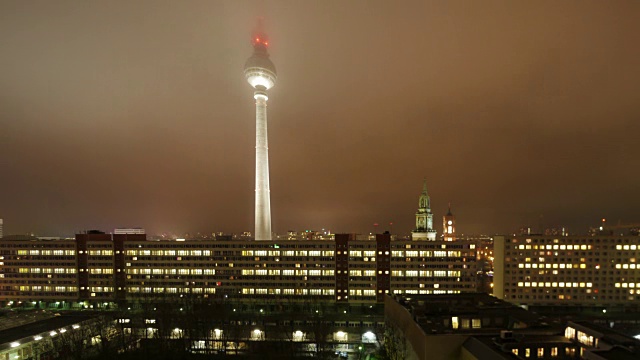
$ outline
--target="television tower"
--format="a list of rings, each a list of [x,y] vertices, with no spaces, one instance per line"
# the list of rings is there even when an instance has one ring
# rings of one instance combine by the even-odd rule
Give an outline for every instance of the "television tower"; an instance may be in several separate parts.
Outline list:
[[[267,90],[274,86],[277,77],[275,67],[269,58],[267,50],[268,44],[268,37],[263,32],[257,32],[252,36],[253,54],[247,61],[244,68],[244,74],[249,84],[255,89],[254,96],[256,107],[256,140],[255,219],[255,240],[271,240],[271,221],[269,175],[267,125]]]

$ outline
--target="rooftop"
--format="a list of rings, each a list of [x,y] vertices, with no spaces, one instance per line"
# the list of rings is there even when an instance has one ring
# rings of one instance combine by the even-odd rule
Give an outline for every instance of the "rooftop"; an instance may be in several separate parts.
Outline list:
[[[395,296],[395,300],[409,311],[418,325],[427,333],[477,333],[496,332],[497,330],[519,328],[535,328],[539,329],[550,328],[543,317],[485,293],[462,293],[457,294],[420,295],[410,296]],[[476,319],[482,323],[468,326],[460,324],[456,331],[452,329],[451,322],[454,318],[461,323],[463,319]]]
[[[0,330],[0,348],[4,348],[4,345],[24,339],[33,336],[57,330],[61,328],[77,324],[96,317],[95,315],[62,315],[51,318],[2,330]]]

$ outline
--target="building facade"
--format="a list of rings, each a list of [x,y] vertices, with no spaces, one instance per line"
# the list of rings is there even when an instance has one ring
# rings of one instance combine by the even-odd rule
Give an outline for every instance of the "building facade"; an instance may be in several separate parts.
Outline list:
[[[476,289],[476,243],[433,241],[392,240],[389,234],[378,234],[374,240],[347,234],[337,234],[334,240],[274,240],[270,241],[224,240],[149,241],[144,234],[116,234],[90,233],[76,235],[76,239],[48,240],[4,240],[0,242],[0,299],[24,301],[89,301],[99,302],[131,300],[139,297],[192,295],[205,298],[215,297],[241,301],[306,301],[310,299],[355,304],[382,302],[385,294],[429,294],[469,292]]]
[[[638,306],[640,297],[640,237],[604,236],[525,236],[495,236],[494,241],[494,295],[500,298],[517,304],[534,306],[563,305],[606,307],[615,306]]]

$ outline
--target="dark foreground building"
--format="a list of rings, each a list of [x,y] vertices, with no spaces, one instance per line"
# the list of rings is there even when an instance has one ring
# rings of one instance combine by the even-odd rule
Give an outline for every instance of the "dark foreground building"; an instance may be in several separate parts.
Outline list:
[[[385,319],[391,329],[385,338],[392,340],[384,346],[398,358],[432,360],[556,359],[614,359],[623,360],[640,358],[640,341],[606,328],[585,322],[563,322],[545,318],[486,294],[476,294],[405,296],[387,297],[385,303]]]

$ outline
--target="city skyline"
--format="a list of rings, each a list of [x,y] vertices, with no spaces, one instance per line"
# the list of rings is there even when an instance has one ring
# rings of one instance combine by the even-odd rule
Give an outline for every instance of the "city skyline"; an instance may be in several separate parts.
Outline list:
[[[634,16],[640,4],[620,1],[613,6],[598,2],[534,3],[413,3],[400,7],[385,2],[261,3],[161,3],[109,4],[62,1],[54,3],[0,3],[0,38],[7,49],[0,61],[0,155],[0,210],[5,235],[23,233],[65,235],[91,228],[106,230],[122,226],[140,226],[152,233],[163,231],[240,233],[253,228],[253,121],[241,70],[250,48],[247,40],[256,16],[264,16],[272,53],[283,76],[269,95],[276,100],[269,109],[272,119],[271,179],[274,232],[328,228],[333,232],[366,233],[393,221],[393,233],[411,232],[422,179],[426,177],[438,234],[440,220],[451,202],[459,233],[509,233],[522,226],[567,226],[571,232],[584,232],[605,217],[611,222],[638,222],[640,209],[632,200],[637,193],[640,153],[631,134],[640,130],[638,102],[638,26]]]

